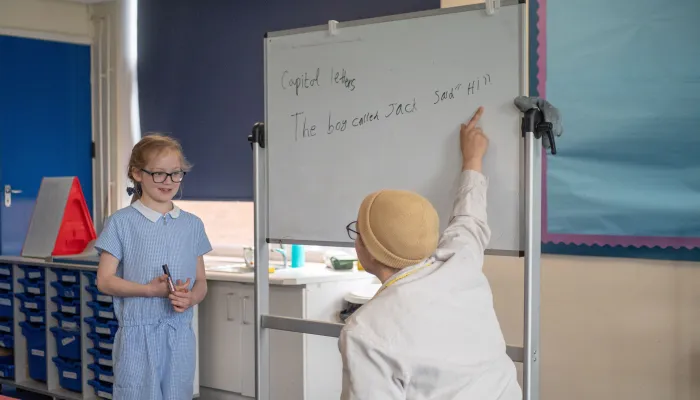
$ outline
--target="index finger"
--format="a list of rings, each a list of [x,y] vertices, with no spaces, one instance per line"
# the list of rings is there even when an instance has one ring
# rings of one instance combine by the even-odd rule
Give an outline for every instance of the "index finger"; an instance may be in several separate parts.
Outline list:
[[[482,115],[484,110],[484,106],[480,106],[466,126],[468,128],[466,129],[471,129],[475,128],[480,119]]]

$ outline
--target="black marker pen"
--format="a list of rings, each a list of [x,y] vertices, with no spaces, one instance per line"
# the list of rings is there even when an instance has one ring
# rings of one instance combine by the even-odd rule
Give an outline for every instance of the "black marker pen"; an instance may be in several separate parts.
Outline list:
[[[175,288],[173,283],[171,275],[168,268],[167,264],[163,264],[162,267],[162,268],[164,272],[167,276],[167,280],[170,292],[175,292]]]

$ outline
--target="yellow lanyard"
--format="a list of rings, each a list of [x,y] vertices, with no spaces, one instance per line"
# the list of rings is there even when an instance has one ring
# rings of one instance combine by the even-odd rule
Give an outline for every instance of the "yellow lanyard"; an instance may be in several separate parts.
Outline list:
[[[398,281],[403,279],[433,264],[434,260],[431,260],[422,265],[410,270],[391,279],[384,284],[377,292],[374,297],[378,295],[384,290]]]

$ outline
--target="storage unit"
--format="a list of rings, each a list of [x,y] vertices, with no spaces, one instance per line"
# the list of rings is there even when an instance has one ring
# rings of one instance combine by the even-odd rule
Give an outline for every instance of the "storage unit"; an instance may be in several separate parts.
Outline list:
[[[12,265],[6,264],[0,264],[0,379],[14,379],[14,319],[13,296],[13,288]]]
[[[84,386],[81,361],[82,357],[81,323],[80,319],[83,314],[81,308],[81,292],[80,271],[55,268],[46,269],[49,278],[47,287],[51,319],[49,329],[52,345],[51,360],[55,370],[57,381],[52,382],[49,389],[58,388],[78,393],[82,392]]]
[[[13,272],[16,280],[15,289],[16,306],[20,311],[17,325],[22,335],[15,336],[17,344],[16,349],[18,355],[24,354],[23,361],[17,364],[24,364],[24,370],[16,376],[18,381],[29,379],[40,385],[47,383],[47,348],[46,325],[46,300],[45,296],[46,288],[46,269],[30,266],[20,265]],[[33,321],[28,318],[26,314],[35,315]]]
[[[59,327],[52,327],[50,329],[56,341],[58,356],[66,360],[75,360],[80,361],[81,357],[80,334],[79,330],[75,331],[63,329]]]
[[[26,342],[26,350],[27,356],[28,374],[31,379],[42,382],[46,382],[47,378],[46,345],[45,325],[32,324],[25,321],[19,323],[21,330]]]
[[[85,303],[91,312],[91,317],[84,320],[90,327],[89,337],[93,346],[88,350],[92,358],[88,368],[92,377],[88,382],[96,396],[100,398],[112,398],[113,386],[114,381],[112,351],[114,339],[118,326],[114,313],[112,297],[99,292],[96,285],[96,274],[92,272],[84,272],[85,277],[89,284],[87,290],[92,300]]]
[[[112,297],[99,292],[96,285],[96,265],[69,264],[62,262],[50,262],[22,257],[0,256],[0,346],[13,347],[15,353],[7,357],[0,356],[0,384],[9,384],[28,391],[44,394],[59,399],[89,400],[101,398],[110,399],[112,395],[113,374],[111,353],[118,324],[114,318],[113,301]],[[199,381],[195,375],[195,396],[199,397]],[[193,328],[197,332],[197,310],[195,306]]]
[[[80,361],[73,361],[60,357],[54,357],[53,360],[58,370],[58,379],[61,387],[76,392],[81,392],[82,388],[81,365]]]

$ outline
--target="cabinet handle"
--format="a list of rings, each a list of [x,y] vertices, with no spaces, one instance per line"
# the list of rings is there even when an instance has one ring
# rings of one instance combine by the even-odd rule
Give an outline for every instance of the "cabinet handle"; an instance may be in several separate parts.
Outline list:
[[[242,320],[243,324],[245,325],[249,325],[251,323],[247,321],[247,304],[248,296],[244,296],[243,298],[242,305],[243,310],[242,315],[243,315]]]
[[[226,295],[227,297],[227,303],[226,307],[227,313],[227,320],[230,321],[235,321],[234,311],[235,309],[233,302],[235,298],[235,293],[230,293]]]

